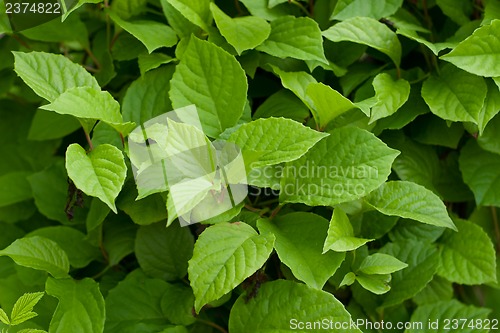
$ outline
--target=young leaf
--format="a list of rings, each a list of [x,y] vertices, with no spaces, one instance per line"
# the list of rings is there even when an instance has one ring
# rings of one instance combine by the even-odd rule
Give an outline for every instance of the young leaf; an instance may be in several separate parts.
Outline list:
[[[365,198],[366,202],[383,214],[412,219],[424,223],[457,230],[448,214],[445,206],[439,197],[422,186],[411,182],[403,181],[391,181],[384,184]]]
[[[211,21],[210,5],[211,1],[203,0],[165,0],[172,6],[177,10],[187,19],[194,24],[198,26],[204,30],[208,32]]]
[[[363,288],[375,294],[380,295],[386,293],[391,289],[390,285],[391,279],[391,274],[368,274],[360,273],[356,275],[356,281],[358,281]]]
[[[69,270],[69,261],[66,253],[54,242],[41,236],[33,236],[35,237],[22,238],[18,239],[6,248],[0,251],[0,256],[7,256],[13,259],[18,265],[46,271],[56,278],[62,278],[67,277]]]
[[[85,333],[90,333],[103,332],[105,320],[105,306],[104,299],[99,289],[99,284],[92,279],[86,278],[81,280],[48,278],[46,284],[46,293],[55,297],[60,301],[50,323],[49,332],[65,332],[74,331],[78,326],[78,332]]]
[[[5,324],[8,325],[10,325],[10,321],[7,314],[6,314],[4,310],[0,308],[0,321]]]
[[[195,307],[196,313],[206,304],[219,298],[230,291],[260,268],[266,261],[271,253],[274,242],[274,236],[270,234],[259,235],[252,227],[242,222],[216,224],[206,229],[200,236],[196,242],[192,259],[189,262],[188,272],[191,286],[196,298]]]
[[[374,274],[390,274],[408,267],[408,265],[402,262],[396,258],[392,256],[386,254],[380,253],[376,253],[367,257],[362,261],[358,270],[363,273],[371,275]]]
[[[432,76],[425,81],[422,87],[422,96],[434,114],[446,120],[457,121],[468,121],[477,124],[479,120],[479,116],[487,93],[487,87],[483,78],[465,72],[451,65],[446,65],[441,70],[439,76]]]
[[[288,72],[284,71],[277,67],[272,66],[273,71],[280,77],[283,87],[288,89],[294,93],[298,98],[302,100],[305,105],[310,106],[309,103],[310,101],[307,97],[306,91],[310,84],[317,83],[316,79],[311,75],[305,72]]]
[[[354,17],[338,23],[322,33],[324,37],[334,42],[348,41],[369,46],[387,55],[395,64],[398,68],[401,60],[401,45],[395,33],[382,23],[372,18],[366,17]]]
[[[438,274],[450,281],[461,284],[476,285],[497,281],[496,260],[494,245],[489,237],[480,226],[466,220],[456,219],[455,222],[459,230],[457,233],[447,231],[440,240],[442,246],[442,250],[440,254],[441,260],[441,264],[438,269]]]
[[[72,179],[77,188],[81,190],[88,195],[97,197],[109,206],[115,213],[117,212],[114,200],[118,195],[124,183],[127,169],[122,152],[114,146],[106,144],[100,145],[93,150],[87,155],[84,149],[79,144],[73,144],[68,147],[66,154],[66,168],[68,172],[68,176]]]
[[[267,233],[273,234],[276,238],[274,247],[280,259],[285,265],[289,267],[295,277],[313,288],[322,289],[326,282],[337,270],[345,258],[345,253],[338,253],[332,252],[322,253],[322,246],[328,226],[328,221],[320,216],[304,212],[296,212],[275,218],[271,221],[266,219],[259,220],[257,224],[259,230],[262,234]]]
[[[210,8],[218,28],[228,43],[232,45],[240,56],[243,51],[255,48],[267,39],[271,32],[271,26],[262,18],[255,16],[249,16],[233,18],[227,15],[214,4],[211,1]]]
[[[149,278],[139,269],[130,273],[111,290],[109,292],[106,298],[106,319],[105,332],[111,333],[136,332],[140,332],[146,327],[151,327],[145,332],[159,332],[169,323],[162,310],[161,305],[162,299],[169,287],[168,283],[160,279]]]
[[[310,18],[306,17],[301,17],[285,16],[271,21],[271,32],[269,36],[257,49],[258,50],[280,58],[284,58],[289,57],[302,60],[315,60],[323,63],[328,64],[324,54],[321,32],[316,22]]]
[[[120,105],[108,92],[90,87],[75,87],[67,90],[59,96],[51,103],[40,107],[42,109],[53,111],[62,114],[70,114],[80,119],[86,133],[90,133],[96,121],[100,120],[108,124],[124,135],[127,135],[136,125],[132,123],[124,123],[120,111]]]
[[[329,250],[332,250],[338,252],[343,252],[355,250],[373,239],[367,239],[354,237],[354,232],[351,224],[345,212],[339,207],[335,208],[329,225],[328,234],[323,246],[323,254]]]
[[[261,154],[257,161],[252,163],[252,167],[258,167],[292,161],[301,157],[319,141],[329,135],[313,130],[295,121],[284,118],[268,118],[264,119],[259,119],[243,125],[236,130],[227,140],[233,142],[244,151],[254,151]]]
[[[164,223],[158,223],[147,226],[141,226],[138,231],[135,241],[135,254],[140,265],[144,272],[148,275],[155,278],[160,278],[168,281],[182,278],[186,275],[188,266],[188,260],[192,257],[194,240],[188,228],[181,228],[178,224],[172,225],[167,228]]]
[[[129,21],[123,20],[117,15],[110,10],[109,15],[114,22],[123,29],[128,32],[142,42],[147,48],[149,53],[151,53],[155,50],[162,47],[172,47],[178,42],[177,36],[173,29],[168,25],[154,21],[143,20]]]
[[[329,136],[318,143],[299,159],[286,164],[281,181],[280,202],[300,202],[312,206],[320,205],[329,206],[358,199],[382,185],[387,178],[391,171],[391,165],[399,152],[388,147],[371,133],[356,127],[342,127],[332,131]]]
[[[432,323],[443,323],[446,319],[453,318],[460,318],[460,322],[466,324],[463,329],[460,329],[460,332],[467,333],[477,332],[482,330],[475,326],[472,328],[468,325],[471,323],[487,322],[491,310],[487,308],[481,307],[481,308],[470,305],[461,304],[457,299],[452,299],[454,300],[434,302],[433,303],[420,306],[414,311],[411,317],[411,322]],[[418,329],[408,329],[407,333],[418,333],[423,330]],[[439,326],[433,326],[437,328]]]
[[[339,0],[336,4],[335,8],[329,20],[339,20],[341,21],[349,18],[358,17],[370,17],[378,20],[384,17],[387,17],[395,13],[401,7],[403,0],[385,0],[374,2],[368,2],[361,0]]]
[[[392,273],[392,290],[387,295],[383,303],[382,307],[388,307],[399,304],[403,301],[412,297],[422,290],[432,279],[439,265],[439,254],[437,248],[430,244],[412,240],[408,240],[403,243],[387,243],[379,252],[384,253],[395,257],[408,265],[405,269]]]
[[[295,332],[298,328],[297,323],[326,321],[336,323],[350,323],[352,319],[342,304],[330,293],[312,288],[292,281],[277,280],[263,284],[254,298],[246,302],[246,295],[242,294],[237,300],[231,310],[229,321],[229,331],[234,332]],[[350,327],[341,331],[348,333],[362,333],[359,329]],[[295,306],[297,298],[301,300],[299,311]]]
[[[492,77],[500,76],[500,70],[497,65],[500,60],[500,20],[492,20],[489,25],[485,25],[478,29],[470,36],[457,45],[451,52],[441,57],[441,59],[448,61],[460,68],[470,73],[481,76]]]
[[[11,313],[11,321],[10,325],[18,325],[32,318],[37,316],[38,314],[32,311],[34,307],[43,296],[45,292],[38,292],[36,293],[27,293],[20,297],[15,303]]]
[[[329,122],[349,110],[357,108],[357,106],[337,91],[322,83],[310,83],[306,89],[306,96],[310,99],[314,118],[319,128],[324,129]]]
[[[486,151],[480,148],[474,140],[470,140],[462,149],[459,160],[460,171],[462,172],[464,182],[469,186],[474,194],[476,204],[484,206],[491,205],[496,206],[500,205],[500,155]]]
[[[479,131],[480,139],[484,132],[489,122],[497,115],[500,110],[500,91],[496,85],[491,80],[487,80],[487,93],[485,101],[482,109],[479,115],[478,122]]]
[[[371,114],[370,123],[382,118],[388,117],[395,113],[408,99],[410,94],[410,84],[405,79],[399,79],[394,81],[390,75],[386,73],[381,73],[375,77],[372,83],[375,91],[376,102],[371,109]]]
[[[200,40],[192,37],[173,76],[169,94],[174,108],[178,108],[193,104],[198,108],[203,129],[208,136],[216,137],[226,129],[235,125],[242,114],[246,101],[246,95],[248,86],[245,73],[236,59],[220,48],[209,42]]]
[[[164,64],[167,64],[175,61],[176,59],[162,53],[154,53],[150,54],[142,54],[138,56],[138,62],[140,70],[141,76],[144,76],[146,72],[157,68]],[[168,93],[168,88],[167,91]]]
[[[34,92],[40,96],[51,102],[67,90],[76,87],[89,87],[100,91],[100,87],[96,80],[82,67],[72,62],[67,58],[61,55],[52,54],[41,52],[21,53],[23,52],[13,52],[15,59],[15,71]]]

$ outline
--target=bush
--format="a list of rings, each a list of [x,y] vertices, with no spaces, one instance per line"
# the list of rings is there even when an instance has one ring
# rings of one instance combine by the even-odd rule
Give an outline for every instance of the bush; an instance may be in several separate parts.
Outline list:
[[[63,15],[47,14],[48,2],[39,7],[4,2],[0,18],[0,152],[0,262],[0,329],[6,332],[152,333],[157,332],[384,332],[487,331],[499,328],[500,303],[496,253],[499,247],[500,167],[500,6],[497,1],[441,0],[308,0],[242,0],[238,1],[180,0],[82,0],[63,4]]]

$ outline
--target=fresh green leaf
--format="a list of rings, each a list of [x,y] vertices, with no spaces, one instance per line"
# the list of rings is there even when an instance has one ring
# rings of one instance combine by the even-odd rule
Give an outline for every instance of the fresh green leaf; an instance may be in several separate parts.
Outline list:
[[[257,161],[252,162],[252,167],[259,167],[269,165],[273,165],[298,159],[305,154],[319,141],[327,136],[327,134],[318,132],[306,127],[299,123],[286,118],[268,118],[264,119],[259,119],[243,125],[230,135],[229,141],[233,142],[243,151],[253,151],[261,154]]]
[[[210,8],[216,23],[222,35],[236,50],[240,56],[243,51],[255,48],[267,39],[271,32],[271,26],[262,18],[254,16],[241,17],[237,18],[232,18],[219,9],[214,3],[210,3]]]
[[[195,244],[193,256],[189,263],[188,271],[191,285],[196,299],[195,304],[196,313],[206,304],[219,298],[230,291],[260,268],[268,258],[271,253],[274,242],[274,236],[270,234],[259,235],[253,228],[242,222],[234,223],[220,223],[207,228],[200,236]]]
[[[269,37],[256,49],[258,50],[280,58],[284,58],[289,57],[302,60],[315,60],[320,62],[327,63],[324,53],[321,32],[316,22],[310,18],[304,17],[299,17],[285,16],[271,21],[271,31]]]
[[[15,241],[6,248],[0,251],[0,256],[7,256],[14,260],[18,265],[46,271],[56,278],[62,278],[67,277],[69,270],[69,261],[66,253],[54,242],[41,236],[33,236],[35,237],[21,238]]]
[[[173,76],[169,94],[174,108],[178,108],[193,104],[199,109],[199,114],[204,131],[208,136],[216,137],[227,128],[234,126],[242,114],[246,102],[247,82],[244,71],[234,57],[213,44],[192,37]]]
[[[318,143],[306,154],[299,159],[286,164],[281,182],[280,202],[301,202],[311,206],[320,205],[331,206],[361,198],[381,185],[387,178],[390,173],[390,167],[399,152],[389,148],[372,134],[364,130],[354,127],[342,127],[332,131],[329,136]],[[352,154],[354,150],[358,154]]]
[[[141,74],[141,76],[144,76],[146,72],[157,68],[164,64],[168,64],[176,60],[169,56],[162,53],[153,53],[151,54],[142,54],[138,56],[138,62]]]
[[[177,10],[187,19],[194,24],[207,31],[212,19],[209,4],[210,6],[211,1],[207,0],[167,0],[169,4]]]
[[[374,275],[370,274],[371,275],[360,273],[356,275],[356,281],[358,281],[363,288],[375,294],[379,295],[387,293],[391,289],[390,285],[391,279],[391,274],[378,274]]]
[[[433,193],[422,186],[411,182],[403,181],[392,181],[384,184],[365,198],[367,203],[382,213],[388,215],[412,219],[420,222],[441,227],[445,227],[456,230],[456,228],[448,214],[445,206],[438,196]]]
[[[192,257],[194,240],[188,228],[183,228],[176,224],[172,225],[167,228],[162,222],[147,226],[141,226],[138,231],[135,242],[135,253],[140,266],[147,275],[169,281],[182,278],[187,274],[188,260]]]
[[[74,63],[64,56],[40,52],[23,53],[21,52],[13,52],[15,59],[15,71],[31,89],[40,96],[51,102],[52,102],[63,93],[68,90],[75,87],[88,87],[99,90],[101,90],[96,80],[82,67]]]
[[[188,287],[178,284],[168,285],[168,286],[161,300],[161,308],[168,320],[175,324],[182,325],[190,325],[194,323],[196,319],[193,315],[192,311],[195,299],[192,290]]]
[[[28,320],[37,316],[38,314],[32,311],[34,307],[44,295],[44,292],[38,292],[36,293],[27,293],[21,296],[16,302],[12,310],[10,324],[13,326],[18,325]]]
[[[329,250],[340,252],[352,251],[372,240],[370,239],[358,238],[354,236],[354,231],[347,215],[340,207],[335,208],[329,225],[328,234],[323,246],[323,253]]]
[[[390,274],[408,267],[408,265],[393,257],[389,255],[381,253],[376,253],[365,258],[361,263],[359,268],[358,268],[360,272],[371,275],[376,274]]]
[[[77,144],[73,144],[68,147],[66,154],[66,168],[69,176],[78,188],[88,195],[97,197],[109,206],[115,213],[117,212],[114,201],[118,195],[124,183],[127,169],[122,152],[114,146],[106,144],[101,145],[94,149],[87,155],[84,149]]]
[[[49,333],[73,331],[77,328],[78,332],[87,333],[103,332],[105,320],[105,304],[104,299],[99,289],[98,283],[91,279],[87,278],[81,280],[65,279],[57,279],[49,278],[46,283],[46,293],[57,298],[59,302],[53,317],[50,323]]]
[[[422,87],[422,96],[434,114],[446,120],[455,121],[468,121],[478,124],[479,118],[487,92],[487,87],[484,79],[463,71],[451,65],[446,65],[441,70],[439,76],[432,76],[425,81]]]
[[[459,232],[446,232],[440,240],[442,246],[441,255],[441,263],[438,269],[438,274],[450,281],[462,284],[476,285],[491,282],[496,282],[496,258],[494,246],[489,237],[481,227],[465,220],[456,219],[455,222],[458,228]]]
[[[401,7],[403,0],[384,0],[376,2],[366,2],[362,0],[339,0],[336,4],[330,19],[335,20],[339,20],[341,21],[349,18],[358,17],[370,17],[378,20],[378,19],[392,15]]]
[[[370,122],[373,122],[379,119],[393,115],[408,99],[410,94],[410,84],[405,79],[399,79],[394,81],[390,75],[385,73],[381,73],[376,76],[373,81],[373,86],[375,91],[376,103],[372,106]]]
[[[395,33],[385,25],[372,18],[366,17],[353,17],[338,23],[322,33],[324,37],[334,42],[348,41],[369,46],[387,55],[394,63],[398,68],[401,60],[401,45]]]
[[[339,301],[330,293],[290,281],[282,280],[277,280],[263,284],[254,298],[246,301],[246,295],[242,294],[233,306],[229,320],[229,331],[234,332],[296,332],[299,324],[319,322],[324,320],[328,323],[351,323],[350,315]],[[348,328],[341,331],[352,333],[361,331],[355,328]],[[302,300],[299,309],[293,305],[296,299]]]
[[[279,257],[283,263],[289,267],[296,278],[304,282],[310,287],[318,289],[322,289],[327,280],[333,275],[345,258],[345,254],[332,252],[323,253],[322,245],[325,241],[325,237],[328,227],[328,221],[321,217],[313,214],[302,212],[298,212],[277,217],[270,221],[265,219],[259,220],[257,224],[260,232],[263,234],[269,233],[277,237],[274,246]]]
[[[145,20],[127,21],[123,20],[117,15],[112,12],[109,12],[111,19],[119,26],[142,42],[147,48],[149,53],[151,53],[155,50],[162,47],[172,47],[177,43],[178,39],[173,29],[166,25],[158,22]]]

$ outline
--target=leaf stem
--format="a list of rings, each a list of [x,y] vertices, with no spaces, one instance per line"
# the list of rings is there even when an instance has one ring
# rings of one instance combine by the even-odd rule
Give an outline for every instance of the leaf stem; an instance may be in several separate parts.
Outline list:
[[[500,252],[500,230],[498,218],[497,214],[496,207],[492,206],[490,206],[490,208],[492,216],[494,226],[496,241],[497,248],[497,252]]]
[[[196,320],[208,326],[210,326],[214,328],[223,333],[228,333],[228,331],[222,327],[217,324],[213,322],[198,318],[196,318]]]
[[[302,12],[308,16],[310,16],[310,13],[309,12],[302,4],[295,0],[289,0],[289,3],[291,3],[299,7],[299,8]]]
[[[85,130],[84,133],[85,131],[85,136],[87,141],[89,145],[89,151],[92,151],[94,148],[93,144],[90,137],[89,132],[88,134]]]

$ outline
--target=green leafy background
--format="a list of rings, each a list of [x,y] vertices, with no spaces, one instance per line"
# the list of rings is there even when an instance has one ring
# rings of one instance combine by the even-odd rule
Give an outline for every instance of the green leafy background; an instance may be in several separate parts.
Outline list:
[[[424,323],[423,329],[348,328],[348,332],[480,332],[498,329],[500,313],[497,255],[500,245],[500,2],[496,0],[214,0],[79,0],[59,17],[23,31],[13,31],[1,0],[0,7],[0,332],[158,333],[319,331],[296,323],[347,323],[353,320]],[[128,135],[153,117],[194,104],[198,110],[202,131],[195,132],[198,142],[230,141],[238,146],[244,158],[250,193],[240,205],[198,224],[180,227],[167,183],[151,188],[134,182],[134,160],[128,145]],[[206,203],[215,189],[211,187],[188,201],[187,209]],[[426,327],[428,321],[439,321],[439,328]],[[172,146],[166,133],[154,132]]]

